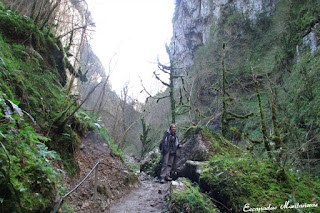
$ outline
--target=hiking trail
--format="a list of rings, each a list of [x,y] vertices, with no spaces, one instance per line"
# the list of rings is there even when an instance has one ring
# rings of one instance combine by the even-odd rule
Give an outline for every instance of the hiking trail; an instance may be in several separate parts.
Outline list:
[[[167,208],[166,196],[169,194],[169,183],[161,184],[159,180],[148,175],[143,172],[137,174],[139,181],[130,182],[128,178],[128,172],[127,167],[118,155],[114,154],[104,138],[92,132],[90,132],[87,136],[83,138],[82,144],[76,158],[79,166],[80,170],[76,175],[72,177],[65,175],[63,179],[64,185],[68,191],[74,188],[88,173],[99,159],[101,163],[98,168],[98,191],[96,200],[93,200],[94,178],[92,174],[76,191],[66,198],[69,207],[62,207],[59,212],[64,212],[63,208],[67,209],[71,209],[75,212],[80,213],[90,213],[107,212],[118,213],[127,212],[131,213],[164,212]],[[60,198],[60,196],[56,198],[57,203]]]
[[[134,189],[126,195],[119,199],[111,203],[110,209],[106,212],[119,213],[129,213],[127,212],[136,213],[146,213],[153,212],[158,213],[167,211],[167,205],[166,198],[169,193],[169,183],[162,184],[156,179],[149,176],[142,172],[139,176],[140,183],[139,187]]]

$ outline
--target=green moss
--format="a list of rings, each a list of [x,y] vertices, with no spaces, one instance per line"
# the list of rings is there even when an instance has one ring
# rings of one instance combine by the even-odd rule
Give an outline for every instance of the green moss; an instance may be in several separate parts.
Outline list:
[[[18,58],[24,58],[28,55],[28,51],[24,51],[24,47],[19,44],[30,45],[34,49],[33,52],[41,56],[44,60],[40,62],[45,63],[45,67],[49,67],[50,72],[53,72],[54,74],[58,74],[57,76],[62,85],[65,85],[66,81],[66,71],[64,62],[64,58],[65,54],[60,40],[56,38],[42,32],[34,25],[33,21],[29,18],[25,16],[21,16],[14,11],[10,10],[0,10],[0,32],[9,42],[14,44],[17,50],[16,53]],[[37,58],[33,58],[30,62],[40,65]]]
[[[34,32],[36,31],[36,29],[31,19],[27,17],[20,16],[19,14],[12,10],[0,10],[0,30],[2,34],[6,36],[6,37],[16,41],[24,41],[28,40],[30,35]]]
[[[235,211],[241,211],[246,203],[249,203],[251,207],[259,207],[271,205],[279,207],[287,201],[291,201],[293,203],[312,203],[319,200],[319,192],[320,186],[319,182],[307,179],[302,175],[297,176],[297,174],[292,172],[279,169],[275,162],[268,160],[260,160],[248,154],[241,157],[233,158],[229,157],[217,157],[212,159],[210,163],[200,176],[200,184],[202,188],[206,189],[213,198],[226,205],[229,209],[233,209]],[[312,209],[313,212],[319,212],[319,209]]]
[[[55,152],[59,153],[63,161],[64,167],[71,175],[78,172],[78,166],[72,154],[78,149],[81,142],[79,135],[82,136],[94,128],[93,119],[87,119],[87,114],[81,111],[77,112],[66,125],[59,129],[53,123],[61,111],[71,113],[64,109],[67,96],[65,90],[60,86],[65,84],[66,78],[64,59],[64,52],[61,42],[51,34],[40,32],[30,19],[19,15],[13,11],[5,10],[0,4],[0,119],[0,137],[1,141],[0,154],[0,191],[5,192],[0,195],[1,211],[11,212],[13,208],[17,212],[50,212],[57,189],[56,186],[60,179],[57,171],[52,166],[49,160],[60,159]],[[8,113],[10,108],[9,101],[15,102],[24,113],[23,120],[19,120],[20,116]]]
[[[85,136],[89,131],[93,131],[97,130],[97,127],[93,124],[94,120],[93,121],[92,115],[87,114],[85,111],[81,110],[79,110],[79,111],[75,113],[74,118],[72,122],[72,129],[76,131],[80,136]]]
[[[240,148],[236,146],[219,134],[216,133],[210,129],[206,127],[199,127],[195,129],[197,130],[195,131],[201,132],[201,133],[203,137],[204,141],[208,141],[211,143],[210,146],[209,157],[211,157],[219,155],[230,155],[234,156],[243,154],[243,152]]]
[[[183,136],[185,138],[192,138],[194,135],[199,133],[200,131],[201,133],[202,128],[198,126],[190,126],[185,132]]]
[[[169,208],[170,212],[176,213],[185,212],[190,212],[209,213],[213,213],[220,212],[213,203],[208,196],[199,192],[199,187],[195,186],[196,187],[192,186],[191,182],[186,179],[182,178],[179,178],[179,182],[180,180],[184,185],[184,189],[182,190],[178,188],[175,188],[175,186],[171,186],[171,193],[169,199]]]
[[[45,211],[46,208],[51,205],[54,199],[54,193],[56,189],[56,184],[60,178],[59,174],[52,166],[49,161],[49,159],[59,159],[59,156],[53,151],[49,151],[45,143],[50,139],[38,135],[28,123],[24,122],[20,122],[18,128],[15,122],[8,123],[3,121],[0,125],[1,135],[0,163],[1,165],[0,173],[3,178],[0,179],[0,190],[3,192],[0,197],[2,200],[2,210],[5,212],[14,209],[18,212],[37,211]],[[1,107],[6,108],[2,96],[1,98]],[[3,115],[0,116],[3,120]],[[20,119],[18,116],[16,119]]]

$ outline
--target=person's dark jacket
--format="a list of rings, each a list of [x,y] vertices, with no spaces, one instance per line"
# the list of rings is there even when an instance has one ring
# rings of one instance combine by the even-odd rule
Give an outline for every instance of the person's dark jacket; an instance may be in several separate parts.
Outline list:
[[[177,135],[172,135],[169,130],[168,130],[164,132],[164,135],[160,144],[159,147],[160,150],[163,155],[167,154],[170,150],[171,154],[175,154],[180,144],[179,145],[179,140]],[[173,137],[174,138],[174,142],[170,142],[170,141]]]

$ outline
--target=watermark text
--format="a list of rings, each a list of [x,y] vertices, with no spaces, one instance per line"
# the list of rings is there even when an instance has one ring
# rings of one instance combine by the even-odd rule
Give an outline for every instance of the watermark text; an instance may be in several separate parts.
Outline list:
[[[269,206],[259,207],[251,207],[249,203],[246,203],[243,208],[243,212],[258,212],[267,211],[271,211],[279,209],[284,209],[282,210],[289,209],[298,209],[309,208],[313,208],[318,207],[318,203],[313,203],[309,204],[305,203],[301,204],[299,203],[291,204],[290,201],[287,201],[283,204],[279,206],[281,207],[276,206],[272,206],[270,203]]]

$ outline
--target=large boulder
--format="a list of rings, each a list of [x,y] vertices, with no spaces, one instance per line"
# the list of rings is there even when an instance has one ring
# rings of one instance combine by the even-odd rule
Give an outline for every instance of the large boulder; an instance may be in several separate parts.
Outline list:
[[[202,133],[202,129],[198,127],[193,127],[188,130],[184,136],[184,139],[179,143],[183,144],[183,148],[179,149],[178,148],[176,160],[175,162],[173,176],[174,178],[181,177],[186,177],[191,175],[188,175],[188,170],[189,166],[185,165],[188,160],[193,161],[207,161],[210,157],[210,150],[212,143],[204,137]]]
[[[190,127],[183,136],[183,140],[179,142],[183,144],[183,148],[178,149],[176,159],[174,163],[173,169],[172,176],[175,179],[179,177],[187,177],[194,181],[198,181],[200,175],[199,171],[204,161],[207,161],[215,155],[223,155],[227,152],[232,152],[241,153],[241,150],[219,135],[213,132],[209,128],[195,127]],[[155,177],[160,175],[161,165],[161,154],[157,148],[148,153],[145,158],[141,162],[140,166],[140,170],[150,175]]]
[[[189,179],[193,182],[195,182],[199,183],[201,172],[202,174],[203,169],[208,163],[208,161],[202,161],[204,162],[196,161],[187,160],[183,166],[181,168],[183,169],[179,171],[180,172],[176,174],[178,175],[176,176],[185,177]]]
[[[177,156],[173,170],[172,178],[182,177],[186,177],[197,182],[200,174],[198,174],[200,166],[199,162],[207,161],[215,155],[224,155],[227,151],[235,153],[242,153],[241,149],[240,149],[219,135],[213,132],[209,128],[194,127],[190,127],[185,134],[183,140],[179,143],[183,144],[183,148],[177,150]]]

